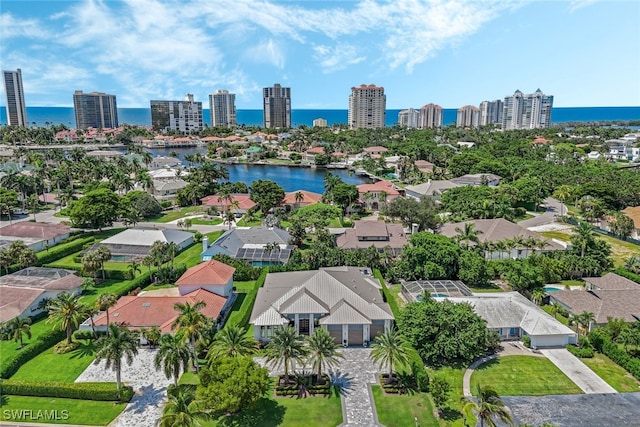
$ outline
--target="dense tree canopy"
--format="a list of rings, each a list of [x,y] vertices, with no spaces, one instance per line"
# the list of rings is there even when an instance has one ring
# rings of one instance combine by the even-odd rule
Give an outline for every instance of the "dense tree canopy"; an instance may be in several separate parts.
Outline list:
[[[83,228],[100,228],[112,225],[118,218],[122,212],[120,200],[119,196],[111,190],[104,188],[101,188],[85,193],[85,196],[76,201],[72,202],[69,208],[69,215],[74,227]]]
[[[455,241],[445,236],[426,232],[420,232],[411,235],[409,243],[404,247],[399,261],[396,266],[396,272],[398,277],[402,277],[409,280],[430,279],[448,279],[453,277],[457,274],[458,268],[458,259],[462,250]]]
[[[282,187],[270,180],[256,180],[249,186],[249,192],[251,200],[257,204],[263,213],[267,213],[270,209],[274,208],[280,204],[284,198],[285,193]]]
[[[438,209],[433,199],[428,197],[422,197],[419,202],[411,198],[405,198],[399,197],[394,199],[385,205],[382,210],[383,215],[402,221],[403,225],[410,228],[414,223],[418,224],[419,230],[425,231],[437,229],[439,222],[439,218],[437,214]]]

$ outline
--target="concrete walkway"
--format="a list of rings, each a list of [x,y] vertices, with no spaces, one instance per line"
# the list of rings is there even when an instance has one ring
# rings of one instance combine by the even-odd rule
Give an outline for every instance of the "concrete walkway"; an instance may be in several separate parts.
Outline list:
[[[539,350],[544,355],[577,385],[585,394],[614,393],[618,392],[597,375],[581,361],[567,350],[563,349],[551,349]]]
[[[372,363],[369,356],[371,350],[367,348],[348,348],[340,350],[344,357],[340,362],[339,368],[329,371],[332,383],[341,387],[341,394],[343,422],[339,427],[381,427],[378,421],[370,385],[377,383],[377,376],[379,371]],[[257,357],[255,361],[271,370],[269,374],[273,376],[283,374],[278,370],[272,370],[263,357]],[[308,367],[296,367],[295,371],[309,371]]]

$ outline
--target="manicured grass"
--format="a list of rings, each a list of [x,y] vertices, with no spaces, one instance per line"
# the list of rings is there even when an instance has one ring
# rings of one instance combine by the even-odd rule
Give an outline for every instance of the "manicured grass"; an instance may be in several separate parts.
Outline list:
[[[385,394],[380,385],[372,385],[372,391],[378,416],[380,423],[388,427],[401,427],[418,425],[422,427],[434,426],[437,427],[441,424],[434,416],[433,409],[429,396],[425,393],[417,393],[401,395]]]
[[[103,425],[107,425],[117,417],[126,407],[126,403],[121,403],[58,398],[42,397],[14,396],[4,396],[0,404],[1,421],[44,422],[54,424]],[[44,418],[44,414],[40,411],[46,411],[52,415],[58,415],[57,419]]]
[[[192,224],[203,225],[218,225],[222,223],[224,219],[220,218],[216,218],[211,220],[206,220],[197,218],[193,218],[195,219],[192,219]]]
[[[435,376],[443,378],[450,384],[451,388],[447,401],[443,408],[440,408],[440,415],[443,425],[455,427],[465,427],[462,411],[463,407],[463,378],[466,367],[443,367],[436,369],[428,368],[429,379],[433,379]],[[467,414],[467,421],[468,425],[475,425],[475,419],[472,414]]]
[[[76,263],[73,259],[79,255],[79,252],[78,252],[59,259],[51,264],[58,266],[64,267],[66,265],[77,268],[82,268],[82,263]],[[125,262],[109,262],[104,263],[105,270],[114,270],[128,272],[129,268],[128,269],[129,263]],[[102,274],[101,269],[95,273],[97,278],[100,279]]]
[[[580,360],[591,369],[606,382],[619,392],[636,392],[640,391],[640,382],[624,369],[615,363],[605,355],[599,353],[595,353],[593,358],[584,358]]]
[[[401,284],[395,284],[391,285],[387,284],[387,289],[388,287],[389,291],[395,300],[399,308],[400,307],[404,307],[407,303],[403,297],[401,295]]]
[[[188,384],[197,385],[199,384],[199,380],[198,376],[195,372],[189,371],[187,371],[182,374],[179,380],[179,384]]]
[[[176,210],[165,212],[159,216],[151,218],[146,221],[152,222],[156,222],[165,223],[184,218],[185,217],[199,213],[204,213],[206,209],[202,206],[189,206],[191,207],[186,207]]]
[[[109,279],[101,283],[96,286],[92,286],[88,288],[84,291],[80,301],[85,304],[89,305],[93,305],[96,300],[100,294],[107,292],[117,294],[128,287],[132,281],[128,280],[121,280]]]
[[[560,314],[561,313],[556,313],[555,317],[558,321],[567,326],[569,326],[568,321],[568,319]],[[554,316],[551,305],[545,305],[541,307],[544,311],[553,316]]]
[[[42,353],[22,366],[12,377],[13,380],[36,381],[40,381],[46,378],[46,381],[65,382],[67,383],[74,382],[81,373],[93,362],[95,353],[95,345],[87,340],[82,340],[79,348],[71,352],[64,354],[54,354],[53,348]]]
[[[194,266],[201,262],[202,243],[195,243],[183,251],[175,257],[174,261],[174,265],[178,266],[184,263],[187,268]],[[224,231],[215,231],[217,232],[208,233],[207,235],[209,238],[209,242],[214,242]]]
[[[9,363],[14,357],[31,343],[35,342],[40,335],[52,330],[53,324],[46,324],[46,318],[33,323],[30,327],[32,337],[28,338],[25,334],[23,337],[24,348],[20,349],[20,343],[12,340],[0,341],[0,366],[4,367],[5,363]]]
[[[578,387],[548,359],[540,357],[528,356],[506,356],[494,359],[477,368],[472,375],[471,384],[472,390],[479,383],[483,385],[490,385],[502,396],[511,396],[526,395],[531,396],[561,394],[577,394],[582,393]]]
[[[233,286],[234,284],[234,286],[238,292],[243,292],[247,293],[253,289],[255,285],[256,281],[234,281]]]
[[[270,397],[263,397],[253,409],[243,411],[239,414],[228,417],[224,416],[216,420],[202,423],[203,427],[223,426],[264,427],[297,427],[301,426],[310,427],[334,427],[342,423],[342,414],[340,397],[332,394],[329,398],[315,397],[300,399],[293,397],[276,398]],[[222,418],[228,418],[221,422]]]

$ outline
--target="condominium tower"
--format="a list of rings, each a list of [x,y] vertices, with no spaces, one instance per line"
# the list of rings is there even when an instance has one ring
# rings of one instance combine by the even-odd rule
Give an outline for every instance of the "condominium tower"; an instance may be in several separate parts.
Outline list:
[[[518,90],[511,96],[505,97],[504,102],[502,122],[502,128],[506,130],[521,129],[549,128],[551,121],[551,115],[553,104],[553,96],[545,94],[539,89],[532,94],[524,94]]]
[[[479,126],[480,118],[480,109],[472,105],[467,105],[462,107],[457,110],[457,115],[456,126],[464,128],[476,128]]]
[[[420,119],[420,111],[413,108],[402,110],[398,113],[398,122],[399,126],[408,128],[413,129],[418,128]]]
[[[118,122],[116,96],[98,92],[84,93],[80,90],[76,90],[73,95],[75,119],[76,119],[76,129],[97,128],[118,128]]]
[[[193,132],[198,132],[203,129],[202,102],[195,102],[193,94],[185,94],[185,101],[170,101],[150,100],[152,125],[154,130],[159,131],[179,131],[185,134]]]
[[[210,94],[209,97],[211,126],[215,126],[232,127],[236,126],[236,117],[235,94],[227,92],[229,90],[219,90],[214,94]]]
[[[480,125],[483,126],[495,124],[502,124],[503,108],[503,100],[496,100],[494,101],[485,101],[481,102],[480,107]]]
[[[429,103],[420,108],[420,117],[419,121],[418,128],[422,129],[435,128],[441,128],[443,123],[443,108],[439,105]]]
[[[263,108],[264,128],[291,128],[291,88],[283,87],[279,84],[274,84],[274,86],[263,88]]]
[[[383,87],[378,87],[372,84],[367,86],[363,84],[359,87],[351,87],[352,92],[349,98],[348,120],[350,129],[358,129],[362,128],[371,129],[383,128],[385,126],[386,108],[386,98]]]
[[[21,73],[21,69],[17,69],[16,71],[2,71],[5,91],[6,103],[7,124],[17,126],[28,126],[28,122],[26,112],[26,107],[24,97],[24,93]]]

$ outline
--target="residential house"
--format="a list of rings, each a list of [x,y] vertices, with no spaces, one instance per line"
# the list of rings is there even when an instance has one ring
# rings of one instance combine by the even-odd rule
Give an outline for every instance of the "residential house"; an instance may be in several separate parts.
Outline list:
[[[432,174],[434,169],[434,164],[428,161],[424,160],[417,160],[413,163],[418,169],[421,172],[425,174]]]
[[[447,189],[458,187],[462,185],[450,180],[433,180],[429,179],[426,183],[415,185],[409,185],[404,188],[405,194],[409,197],[419,200],[423,197],[431,197],[434,201],[439,202],[442,195]]]
[[[193,233],[186,232],[174,229],[162,229],[139,227],[134,228],[129,228],[115,235],[93,245],[91,249],[94,249],[100,246],[106,246],[111,251],[111,261],[128,262],[135,259],[140,259],[148,255],[154,242],[159,241],[165,243],[172,243],[176,245],[179,252],[189,246],[193,243]]]
[[[278,228],[256,227],[238,227],[227,231],[209,246],[207,237],[203,241],[203,251],[201,255],[202,261],[210,260],[215,255],[219,254],[226,255],[232,258],[245,260],[253,266],[283,265],[287,263],[295,246],[289,244],[291,237],[287,231]]]
[[[238,216],[243,215],[257,204],[250,199],[250,194],[238,193],[230,194],[231,201],[220,197],[219,195],[210,195],[201,199],[202,205],[215,208],[220,212],[225,212],[230,209]],[[237,207],[231,208],[235,203]]]
[[[14,241],[19,240],[23,241],[25,245],[36,252],[53,247],[70,236],[71,230],[69,226],[62,224],[41,223],[26,221],[21,221],[0,228],[0,247],[7,247]]]
[[[178,168],[182,167],[182,163],[179,158],[164,156],[155,156],[147,166],[151,170],[155,169]]]
[[[172,180],[152,180],[153,185],[149,192],[155,197],[159,200],[167,200],[172,199],[176,197],[178,191],[186,187],[188,183],[182,179],[177,178]]]
[[[317,147],[312,147],[308,149],[303,153],[302,160],[306,162],[315,163],[315,159],[317,155],[324,154],[325,154],[325,150],[323,146],[315,146]]]
[[[628,217],[631,218],[634,224],[634,228],[631,233],[630,237],[637,240],[640,240],[640,205],[635,207],[628,207],[621,211]]]
[[[308,191],[304,190],[299,190],[286,193],[284,198],[280,205],[284,206],[288,210],[295,208],[303,207],[321,202],[323,195],[321,194]]]
[[[365,267],[332,267],[309,271],[300,271],[268,274],[263,287],[259,289],[249,322],[254,326],[254,336],[256,340],[268,341],[278,328],[289,325],[293,326],[299,335],[308,336],[318,327],[325,328],[336,342],[346,347],[352,345],[367,345],[378,335],[391,328],[394,318],[388,304],[384,302],[379,281],[371,275],[370,269]]]
[[[359,194],[359,198],[365,209],[377,211],[386,203],[390,202],[400,196],[400,192],[395,188],[392,182],[388,181],[378,181],[372,184],[362,184],[357,187]]]
[[[460,177],[455,178],[451,179],[451,181],[460,185],[473,185],[477,186],[484,185],[491,187],[495,187],[499,185],[501,178],[500,176],[493,174],[467,174]]]
[[[396,257],[401,253],[403,247],[407,244],[408,240],[401,224],[387,223],[383,221],[360,220],[356,220],[353,228],[344,229],[344,233],[337,236],[336,241],[337,248],[346,249],[366,249],[373,246],[380,252],[389,251]]]
[[[363,149],[363,153],[366,155],[372,156],[379,156],[383,155],[389,151],[386,147],[378,146],[374,146],[372,147],[367,147]]]

